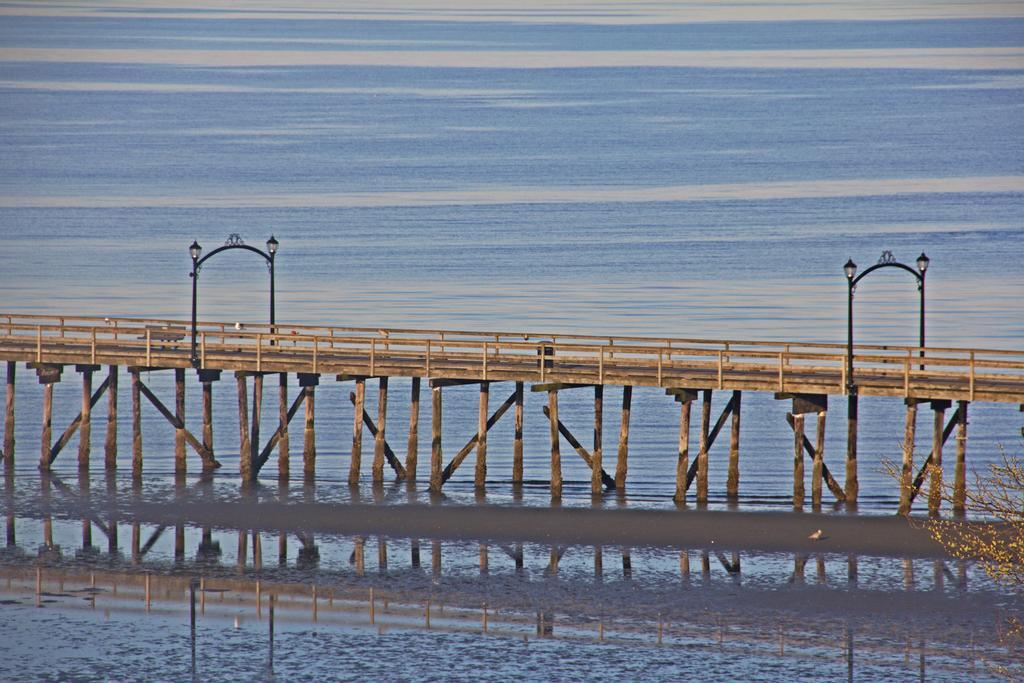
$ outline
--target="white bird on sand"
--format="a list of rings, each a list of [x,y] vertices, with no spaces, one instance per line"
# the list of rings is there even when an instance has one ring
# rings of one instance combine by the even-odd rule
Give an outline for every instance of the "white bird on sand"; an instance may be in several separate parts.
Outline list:
[[[809,535],[808,538],[815,541],[820,540],[824,538],[822,530],[819,529]]]

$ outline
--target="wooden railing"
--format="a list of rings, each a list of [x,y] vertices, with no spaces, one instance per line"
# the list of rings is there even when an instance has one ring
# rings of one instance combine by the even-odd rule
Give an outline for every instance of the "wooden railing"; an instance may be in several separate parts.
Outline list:
[[[556,334],[286,325],[244,324],[203,321],[197,325],[197,354],[200,367],[268,372],[300,372],[363,375],[421,376],[591,384],[627,384],[674,387],[845,393],[847,382],[846,345],[838,344]],[[140,318],[61,317],[0,314],[0,359],[49,363],[128,364],[150,367],[185,367],[191,363],[191,328],[190,321]],[[884,395],[954,397],[963,400],[1024,401],[1024,351],[871,345],[857,344],[854,353],[855,383],[861,392]]]

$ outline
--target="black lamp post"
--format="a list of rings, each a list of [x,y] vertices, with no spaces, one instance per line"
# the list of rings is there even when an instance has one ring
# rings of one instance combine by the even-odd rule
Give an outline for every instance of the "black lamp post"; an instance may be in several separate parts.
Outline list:
[[[870,273],[881,268],[892,267],[903,269],[911,274],[916,278],[920,295],[919,326],[919,336],[920,356],[924,357],[925,335],[925,276],[930,260],[923,252],[916,260],[917,270],[905,264],[897,262],[890,251],[884,251],[878,262],[859,275],[855,274],[858,268],[851,258],[844,266],[844,271],[848,281],[848,329],[847,352],[847,394],[852,394],[854,389],[853,370],[853,304],[854,294],[857,283]]]
[[[266,241],[266,252],[250,245],[246,245],[237,233],[232,233],[223,245],[215,249],[205,256],[202,256],[202,249],[198,242],[194,241],[188,249],[193,262],[193,267],[190,277],[192,281],[191,353],[191,364],[195,367],[199,367],[200,361],[197,351],[197,281],[201,265],[206,261],[220,252],[232,249],[243,249],[256,253],[265,259],[270,274],[270,330],[274,333],[275,317],[275,280],[274,269],[275,257],[280,243],[272,236]]]

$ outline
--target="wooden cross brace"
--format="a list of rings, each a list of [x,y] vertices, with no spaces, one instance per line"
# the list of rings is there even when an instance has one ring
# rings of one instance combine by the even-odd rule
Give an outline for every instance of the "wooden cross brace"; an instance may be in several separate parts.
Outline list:
[[[442,472],[442,476],[441,481],[442,485],[447,482],[466,458],[476,444],[480,437],[479,430],[456,454]],[[515,404],[516,398],[516,392],[513,392],[491,416],[486,423],[485,431],[489,431],[511,407]]]
[[[213,453],[206,448],[185,426],[152,392],[140,379],[138,383],[140,391],[171,425],[182,431],[187,441],[202,459],[204,472],[221,467],[220,463],[214,459]]]
[[[737,574],[741,572],[741,567],[738,556],[736,558],[736,562],[730,562],[721,551],[716,553],[717,558],[725,570],[730,574]]]
[[[92,514],[87,514],[88,521],[94,525],[109,539],[111,535],[109,527]],[[77,494],[66,484],[54,475],[50,474],[47,475],[55,486],[66,493],[72,495],[80,495],[82,494]]]
[[[515,561],[517,568],[523,568],[523,549],[521,544],[515,547],[504,544],[499,544],[499,548],[509,557]]]
[[[913,482],[912,489],[910,495],[910,502],[912,503],[922,488],[924,481],[931,466],[934,456],[934,448],[928,455]],[[961,408],[958,406],[949,420],[942,433],[942,445],[944,445],[953,431],[958,421]]]
[[[826,464],[822,460],[822,475],[829,489],[833,494],[838,502],[846,502],[846,497],[844,491],[838,484],[831,473]],[[814,458],[815,451],[814,447],[806,436],[803,437],[803,448],[810,458]],[[787,414],[787,421],[790,427],[795,431],[795,421],[792,414]]]
[[[265,446],[253,463],[254,475],[259,473],[259,472],[269,459],[270,455],[294,417],[306,395],[307,388],[304,387],[299,393],[288,410],[284,424],[281,424],[270,438]]]
[[[161,525],[152,533],[149,539],[141,548],[139,552],[139,557],[141,558],[145,556],[152,548],[159,539],[167,527],[165,525]]]
[[[559,432],[569,443],[579,455],[590,469],[593,471],[593,461],[592,456],[582,445],[559,419],[557,422],[557,428]],[[602,483],[607,490],[614,490],[616,487],[614,478],[608,475],[606,471],[602,468],[600,472]],[[543,410],[544,415],[550,419],[550,411],[548,407],[544,405]]]
[[[708,436],[706,443],[705,451],[709,451],[720,432],[722,428],[734,409],[735,403],[735,394],[729,400]],[[689,466],[684,491],[688,491],[691,484],[697,473],[700,459],[698,455]]]
[[[559,546],[557,545],[552,547],[549,563],[543,572],[544,576],[550,576],[557,573],[560,562],[562,558],[569,548],[569,546]]]
[[[78,414],[51,449],[49,455],[49,462],[52,464],[60,452],[67,444],[81,424],[83,417],[82,411]],[[110,381],[108,376],[102,383],[98,389],[92,394],[90,401],[90,407],[94,407],[107,389]]]
[[[386,440],[384,442],[384,453],[388,463],[395,472],[399,480],[403,480],[407,477],[407,473],[405,469]],[[365,409],[362,412],[362,419],[373,437],[376,438],[378,430],[371,417]],[[354,406],[356,403],[356,396],[354,392],[350,392],[350,400]]]

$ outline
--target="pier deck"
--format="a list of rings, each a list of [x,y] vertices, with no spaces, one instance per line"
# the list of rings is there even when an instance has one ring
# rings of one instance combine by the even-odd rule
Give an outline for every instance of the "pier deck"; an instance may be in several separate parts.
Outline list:
[[[131,375],[133,475],[141,475],[143,464],[141,416],[143,396],[175,428],[175,472],[185,473],[187,444],[199,455],[205,472],[220,468],[213,448],[212,386],[226,370],[234,373],[238,393],[239,465],[242,481],[253,482],[276,448],[279,477],[289,475],[289,424],[304,404],[303,475],[312,478],[316,467],[315,390],[323,376],[356,383],[349,397],[355,408],[348,484],[359,484],[364,426],[373,438],[372,480],[383,482],[385,462],[401,480],[417,478],[420,382],[429,380],[431,403],[430,489],[438,493],[475,448],[475,486],[483,490],[487,480],[487,434],[514,405],[513,486],[523,482],[523,387],[549,394],[544,416],[550,423],[552,497],[562,496],[561,445],[563,437],[590,469],[592,494],[626,487],[632,387],[659,387],[681,405],[675,501],[682,502],[695,481],[697,503],[708,501],[708,452],[730,417],[727,497],[738,496],[741,396],[744,391],[771,392],[777,400],[793,401],[787,420],[793,431],[794,507],[804,504],[805,454],[812,462],[811,506],[820,507],[825,485],[838,502],[855,503],[858,495],[857,466],[858,399],[861,395],[901,398],[906,410],[899,511],[906,514],[928,480],[928,511],[937,514],[943,497],[943,446],[956,431],[953,511],[965,511],[967,408],[974,400],[1024,405],[1024,351],[866,345],[855,345],[851,375],[846,346],[837,344],[553,334],[275,325],[203,322],[195,328],[181,320],[0,315],[0,361],[7,361],[7,396],[3,453],[6,471],[13,472],[15,363],[24,362],[34,369],[43,388],[40,468],[47,471],[77,430],[79,437],[79,469],[89,470],[92,407],[106,392],[108,400],[105,465],[112,470],[117,462],[117,385],[121,367]],[[442,389],[459,384],[479,384],[479,417],[473,437],[445,464],[441,445]],[[386,438],[388,383],[390,377],[412,378],[408,450],[403,464]],[[584,387],[594,390],[593,446],[589,451],[558,417],[558,392]],[[830,396],[845,396],[847,414],[845,478],[842,487],[824,461],[824,432]],[[69,366],[82,376],[82,409],[54,444],[52,428],[53,386]],[[613,476],[603,468],[602,428],[605,386],[622,386],[622,417]],[[260,436],[264,377],[278,374],[279,423],[264,444]],[[186,425],[186,373],[193,368],[202,387],[203,434],[193,435]],[[927,403],[933,412],[932,449],[918,469],[913,460],[918,405]],[[165,405],[146,385],[141,374],[158,370],[174,372],[174,405]],[[514,390],[492,414],[489,404],[490,384],[514,381]],[[365,408],[365,383],[378,380],[376,420]],[[696,458],[690,454],[691,405],[700,408]],[[713,391],[732,392],[720,416],[714,421],[711,406]],[[806,414],[816,417],[816,443],[805,436]],[[301,391],[292,401],[288,395],[288,374],[296,374]],[[105,365],[109,374],[94,392],[91,377]]]
[[[277,325],[273,334],[269,326],[248,324],[240,331],[232,323],[202,322],[197,330],[197,368],[261,373],[302,373],[370,377],[393,376],[519,382],[760,391],[838,395],[847,394],[846,349],[842,344],[608,336]],[[189,321],[178,320],[79,318],[0,315],[0,360],[47,364],[115,365],[151,368],[192,368]],[[1024,351],[867,345],[855,345],[853,382],[859,395],[1015,403],[1024,404]]]

